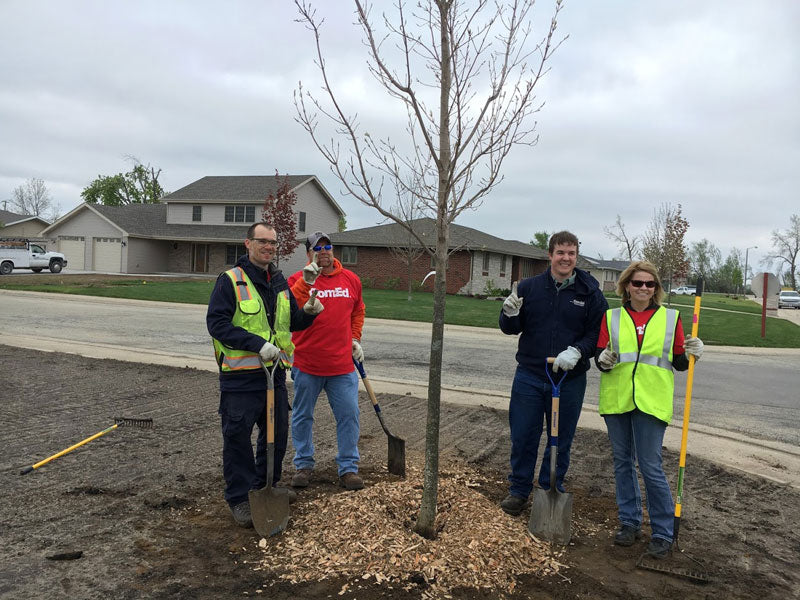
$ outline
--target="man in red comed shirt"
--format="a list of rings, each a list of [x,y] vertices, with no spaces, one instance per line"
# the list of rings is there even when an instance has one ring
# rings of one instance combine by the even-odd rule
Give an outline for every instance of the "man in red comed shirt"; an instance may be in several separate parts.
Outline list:
[[[297,301],[305,303],[314,289],[324,308],[310,328],[292,335],[295,351],[292,372],[294,391],[291,432],[295,453],[293,462],[296,470],[292,480],[292,487],[303,488],[309,485],[314,467],[313,420],[315,406],[320,392],[325,391],[336,422],[338,450],[336,460],[340,485],[349,490],[363,489],[363,480],[357,473],[360,456],[358,449],[359,432],[358,377],[352,362],[364,360],[360,342],[365,312],[360,279],[355,273],[343,268],[339,260],[334,258],[333,247],[326,233],[316,232],[307,237],[306,243],[309,265],[289,278],[289,285]]]

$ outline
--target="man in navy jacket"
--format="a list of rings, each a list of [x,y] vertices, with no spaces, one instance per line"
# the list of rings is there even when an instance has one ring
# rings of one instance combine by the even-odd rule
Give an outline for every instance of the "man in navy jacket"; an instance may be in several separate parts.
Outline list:
[[[594,355],[601,320],[608,306],[596,280],[585,271],[576,268],[579,242],[575,235],[566,230],[552,235],[549,241],[550,267],[540,275],[522,280],[505,301],[499,319],[500,330],[509,335],[521,334],[516,358],[518,364],[512,386],[509,410],[511,446],[509,495],[501,502],[501,508],[508,514],[517,515],[521,513],[532,490],[538,451],[544,420],[549,425],[552,387],[545,371],[548,357],[555,357],[553,380],[563,375],[557,371],[566,371],[567,375],[561,387],[558,450],[555,486],[563,492],[563,481],[569,465],[570,449],[582,406],[586,385],[586,372]],[[543,489],[550,489],[550,446],[546,445],[538,480]]]

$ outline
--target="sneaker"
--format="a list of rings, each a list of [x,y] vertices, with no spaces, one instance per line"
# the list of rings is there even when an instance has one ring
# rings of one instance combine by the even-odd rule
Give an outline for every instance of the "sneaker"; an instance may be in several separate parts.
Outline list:
[[[527,500],[516,495],[509,494],[500,504],[501,509],[508,514],[514,516],[520,515],[526,505]]]
[[[292,478],[291,482],[291,486],[299,488],[305,488],[309,486],[312,469],[298,469]]]
[[[249,528],[253,526],[249,502],[245,501],[231,507],[231,512],[237,525],[244,528]]]
[[[660,538],[652,538],[647,548],[647,554],[652,557],[658,559],[665,558],[669,553],[672,545],[670,541]]]
[[[356,472],[348,472],[344,474],[339,478],[340,486],[348,490],[361,490],[364,486],[363,480]]]
[[[630,525],[623,524],[615,534],[614,537],[614,544],[616,545],[628,547],[633,545],[635,541],[642,538],[642,533],[641,529]]]

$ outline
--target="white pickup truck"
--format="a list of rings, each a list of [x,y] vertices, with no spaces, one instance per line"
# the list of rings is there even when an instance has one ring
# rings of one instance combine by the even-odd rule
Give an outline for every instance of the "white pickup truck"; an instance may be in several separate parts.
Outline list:
[[[41,245],[25,240],[0,240],[0,275],[8,275],[15,269],[29,269],[38,273],[47,268],[54,273],[59,273],[68,264],[65,255],[57,252],[47,252]]]

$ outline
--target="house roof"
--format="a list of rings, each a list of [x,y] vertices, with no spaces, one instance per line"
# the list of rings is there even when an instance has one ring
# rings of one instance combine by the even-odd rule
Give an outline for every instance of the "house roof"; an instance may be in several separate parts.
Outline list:
[[[275,194],[278,188],[282,184],[284,176],[206,176],[163,197],[161,202],[228,202],[235,201],[262,202],[270,194]],[[310,182],[317,186],[339,215],[346,215],[343,210],[314,175],[287,175],[286,179],[291,190],[296,190],[305,184]]]
[[[604,260],[592,257],[583,257],[597,268],[603,269],[605,270],[622,271],[630,265],[630,261],[618,260]]]
[[[5,210],[0,210],[0,223],[1,223],[7,226],[23,222],[34,220],[38,220],[46,224],[50,224],[44,219],[34,215],[13,213],[13,212]]]
[[[487,251],[541,260],[549,260],[547,252],[530,244],[515,240],[505,240],[478,230],[453,223],[450,227],[450,235],[449,246],[450,250],[461,249]],[[330,234],[332,242],[337,245],[368,246],[374,247],[403,246],[410,244],[420,248],[419,242],[413,238],[409,239],[409,235],[403,227],[395,222],[388,224]],[[435,221],[430,218],[421,218],[411,222],[414,229],[433,246],[436,242]]]

